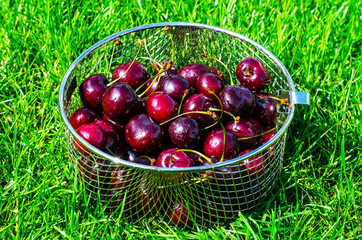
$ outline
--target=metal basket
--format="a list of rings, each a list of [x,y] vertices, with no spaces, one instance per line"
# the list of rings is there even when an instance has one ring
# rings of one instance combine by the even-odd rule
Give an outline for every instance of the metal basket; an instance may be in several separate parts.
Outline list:
[[[283,65],[273,54],[257,43],[244,36],[221,28],[200,24],[178,22],[180,23],[158,23],[132,28],[113,35],[95,44],[78,57],[67,71],[61,83],[59,95],[59,108],[64,122],[70,159],[79,178],[83,181],[90,193],[110,209],[119,209],[122,219],[137,221],[141,219],[161,219],[174,222],[180,226],[191,226],[196,223],[205,226],[218,222],[224,222],[237,215],[238,211],[248,211],[257,207],[276,185],[282,166],[287,129],[293,117],[295,104],[309,104],[309,93],[295,92],[291,77]],[[215,66],[221,70],[225,71],[224,67],[216,62],[211,62],[200,55],[204,53],[217,58],[227,64],[234,75],[237,62],[248,56],[256,57],[262,62],[271,74],[272,82],[267,91],[279,96],[289,98],[289,106],[279,106],[275,136],[267,143],[244,156],[209,166],[201,166],[189,168],[163,168],[138,164],[105,153],[92,146],[82,139],[71,126],[68,119],[75,110],[81,107],[81,102],[77,88],[86,77],[95,73],[102,73],[110,79],[112,71],[118,64],[133,60],[137,52],[140,38],[145,44],[138,56],[150,56],[158,62],[168,60],[174,55],[174,63],[179,66],[194,62]],[[258,173],[257,177],[251,177],[247,170],[242,168],[240,163],[259,153],[263,159],[263,171]],[[85,149],[81,154],[74,146],[75,138]],[[140,59],[146,66],[151,64],[148,59]]]

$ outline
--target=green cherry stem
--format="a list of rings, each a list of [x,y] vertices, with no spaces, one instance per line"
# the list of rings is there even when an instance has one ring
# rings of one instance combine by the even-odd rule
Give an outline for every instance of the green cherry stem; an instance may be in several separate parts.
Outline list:
[[[282,104],[283,105],[289,105],[289,99],[287,98],[282,99],[275,97],[269,96],[264,97],[258,98],[258,100],[268,99],[268,98],[276,100]]]
[[[264,132],[261,134],[256,135],[251,137],[239,138],[237,139],[240,140],[247,140],[253,138],[262,136],[266,134],[275,130],[275,128],[273,128],[269,130],[265,132]]]
[[[210,163],[212,166],[213,164],[213,163],[211,159],[205,155],[197,151],[190,149],[177,149],[179,150],[175,150],[170,156],[170,164],[172,161],[172,155],[178,152],[191,152],[196,154],[200,156]]]
[[[230,77],[231,85],[234,85],[234,81],[233,80],[232,75],[229,69],[222,61],[215,58],[207,55],[208,54],[202,53],[202,56],[208,59],[211,59],[216,61],[223,65],[228,72],[228,73]]]
[[[208,115],[213,117],[213,118],[217,115],[215,114],[214,116],[213,112],[209,111],[192,111],[188,112],[182,113],[174,117],[159,124],[161,126],[178,118],[185,115],[189,114],[198,113]]]
[[[178,111],[177,115],[179,115],[181,112],[182,105],[184,101],[184,100],[188,94],[189,93],[189,89],[186,89],[184,92],[184,93],[180,102]]]
[[[218,120],[221,127],[223,131],[223,152],[221,157],[220,162],[223,162],[225,157],[226,141],[226,130],[220,118],[219,120]]]

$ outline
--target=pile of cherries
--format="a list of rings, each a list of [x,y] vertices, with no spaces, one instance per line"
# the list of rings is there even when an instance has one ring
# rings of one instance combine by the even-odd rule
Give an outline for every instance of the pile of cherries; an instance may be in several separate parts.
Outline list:
[[[77,110],[70,116],[69,121],[78,134],[90,144],[107,153],[132,162],[166,168],[183,168],[213,164],[244,155],[273,138],[276,118],[277,97],[266,91],[271,82],[270,74],[262,63],[257,58],[247,57],[236,66],[237,84],[226,85],[224,73],[214,67],[198,63],[187,64],[180,68],[170,61],[152,64],[153,76],[144,64],[135,60],[121,64],[113,71],[111,83],[103,74],[95,74],[87,77],[78,88],[83,107]],[[108,193],[113,205],[117,206],[123,202],[123,196],[120,189],[124,188],[124,181],[130,181],[125,168],[119,167],[108,168],[111,164],[104,160],[90,161],[87,157],[88,151],[76,139],[73,144],[83,156],[79,163],[83,168],[83,174],[89,173],[95,175],[90,181],[107,184]],[[238,178],[251,181],[262,175],[267,155],[273,154],[272,146],[268,151],[241,162],[234,170],[240,175],[242,171],[245,176]],[[146,212],[151,208],[156,209],[162,198],[162,192],[150,193],[150,179],[144,179],[135,194],[137,200],[129,201],[130,208],[136,203]],[[165,215],[180,226],[185,226],[193,224],[187,214],[195,208],[191,204],[187,207],[179,200],[175,200],[166,211]],[[220,196],[220,205],[206,196],[204,204],[212,216],[222,214],[229,203],[222,202],[224,198]],[[233,174],[232,169],[228,167],[205,175],[212,179],[226,179]],[[109,175],[100,177],[97,173],[102,172]],[[224,183],[225,187],[230,183]]]

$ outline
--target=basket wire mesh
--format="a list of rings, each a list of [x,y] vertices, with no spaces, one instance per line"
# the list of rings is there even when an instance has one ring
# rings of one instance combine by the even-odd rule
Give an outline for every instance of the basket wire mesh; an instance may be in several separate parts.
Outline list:
[[[240,211],[249,211],[257,207],[270,193],[276,185],[281,171],[285,146],[286,130],[293,116],[295,105],[279,106],[275,136],[267,143],[244,156],[209,166],[174,169],[147,166],[123,160],[123,156],[113,156],[94,148],[79,136],[67,120],[74,111],[82,106],[77,89],[83,79],[92,74],[101,73],[111,79],[112,70],[119,64],[133,60],[136,56],[140,39],[144,44],[138,56],[146,56],[160,62],[172,59],[177,66],[195,62],[212,65],[226,73],[226,68],[219,63],[202,58],[202,52],[214,57],[225,63],[235,77],[235,67],[241,59],[250,56],[258,58],[271,74],[272,82],[267,91],[277,95],[281,92],[295,92],[293,83],[287,71],[276,57],[260,45],[243,36],[227,30],[206,25],[189,23],[159,23],[134,28],[113,35],[97,43],[82,54],[71,66],[63,78],[59,95],[59,106],[64,122],[70,161],[74,164],[75,171],[93,197],[100,197],[102,203],[112,210],[121,209],[123,219],[137,221],[146,217],[150,219],[157,218],[175,222],[179,226],[192,226],[196,223],[205,226],[218,222],[225,222],[235,216]],[[256,172],[253,176],[241,163],[250,158],[257,159],[258,155],[262,158],[261,166],[256,166]],[[151,61],[144,57],[137,60],[149,66]],[[75,139],[84,148],[81,152],[75,145]],[[225,74],[228,82],[234,81]],[[178,210],[180,215],[174,215]]]

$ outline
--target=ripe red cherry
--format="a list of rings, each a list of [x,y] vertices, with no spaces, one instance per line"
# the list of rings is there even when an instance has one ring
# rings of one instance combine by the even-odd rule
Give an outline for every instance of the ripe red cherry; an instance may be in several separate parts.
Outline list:
[[[105,93],[103,99],[102,103],[104,112],[109,118],[116,122],[121,121],[126,121],[134,115],[138,113],[139,109],[140,101],[138,97],[130,87],[124,83],[120,83],[110,87]]]
[[[94,123],[100,126],[105,136],[106,142],[106,148],[108,151],[109,149],[111,153],[115,153],[115,152],[120,146],[124,146],[125,145],[121,145],[121,139],[117,126],[110,122],[105,120],[98,120],[94,122]]]
[[[188,95],[186,96],[189,96],[193,94],[194,90],[188,81],[182,77],[178,75],[169,75],[164,77],[163,77],[162,81],[159,86],[158,90],[159,90],[170,95],[172,98],[178,102],[180,102],[182,99],[186,90],[188,90]]]
[[[171,98],[168,94],[164,93],[155,93],[151,95],[150,95],[145,102],[147,114],[158,123],[161,123],[168,120],[177,115],[178,105],[178,103]]]
[[[149,153],[157,151],[162,146],[164,139],[164,133],[162,128],[149,116],[145,114],[141,114],[133,117],[129,121],[126,126],[125,133],[125,137],[126,141],[131,148],[135,151],[141,153]]]
[[[177,147],[182,148],[191,148],[195,149],[197,147],[200,140],[201,134],[198,124],[195,120],[189,117],[180,117],[172,122],[168,128],[168,132],[171,140],[173,144]]]
[[[191,96],[185,101],[183,108],[183,112],[186,113],[194,111],[208,111],[210,107],[211,108],[216,108],[216,104],[209,98],[202,94],[195,94]],[[212,117],[206,114],[198,113],[190,113],[185,116],[188,116],[194,119],[202,126],[207,126],[211,124],[215,121]]]
[[[255,122],[256,121],[254,118],[253,122],[248,119],[240,119],[239,122],[231,121],[226,124],[225,129],[235,134],[239,140],[239,144],[241,148],[246,149],[254,148],[260,145],[262,139],[262,135],[263,129],[261,128],[257,128]],[[243,140],[239,138],[248,138]]]
[[[262,137],[261,145],[265,144],[266,143],[270,140],[275,136],[275,130],[274,130],[263,134],[263,139]],[[271,145],[267,150],[263,151],[263,156],[268,156],[268,155],[270,156],[274,154],[274,145]]]
[[[248,57],[239,62],[239,63],[236,68],[236,75],[241,85],[247,88],[251,91],[261,91],[265,89],[269,86],[270,82],[270,75],[266,68],[264,66],[258,59],[252,57]]]
[[[87,124],[83,125],[76,130],[79,135],[90,144],[95,147],[101,150],[104,150],[107,144],[105,135],[103,131],[100,126],[94,123],[89,123],[91,124]],[[84,153],[86,151],[84,147],[75,139],[74,145],[78,150],[79,152]]]
[[[136,89],[150,78],[150,76],[147,69],[142,63],[135,61],[134,61],[132,65],[132,61],[120,65],[114,70],[112,78],[114,82],[114,80],[118,79],[119,84],[121,82],[128,84],[131,88],[135,90]]]
[[[198,78],[195,85],[198,92],[203,94],[211,99],[215,101],[218,101],[216,97],[213,94],[209,93],[208,89],[210,90],[217,95],[219,94],[224,87],[222,81],[220,77],[212,73],[205,73]]]
[[[176,151],[181,149],[177,148],[172,148],[164,150],[160,153],[158,157],[156,162],[156,166],[160,167],[177,168],[190,167],[194,166],[194,162],[186,153],[181,151],[177,152]],[[172,159],[171,157],[172,154]]]
[[[161,71],[165,71],[163,70],[167,69],[167,65],[165,64],[171,64],[171,67],[166,71],[160,74],[164,75],[162,76],[167,75],[173,75],[177,74],[179,70],[177,66],[169,61],[164,61],[160,63],[161,67],[159,66],[155,66],[154,69],[154,73],[155,75],[159,73]]]
[[[276,121],[277,107],[277,100],[272,98],[267,98],[270,97],[276,97],[273,94],[260,92],[261,93],[254,93],[254,95],[256,99],[256,103],[254,111],[252,115],[261,122],[265,129],[269,129],[275,126]]]
[[[95,74],[86,78],[79,87],[80,97],[82,102],[84,106],[93,108],[98,110],[102,110],[102,100],[103,96],[107,89],[107,84],[109,83],[107,79],[104,75],[100,74]]]
[[[75,130],[82,126],[82,125],[91,123],[99,119],[100,119],[100,117],[98,113],[91,109],[87,108],[82,108],[78,109],[73,113],[69,119],[69,121],[72,126]]]
[[[182,67],[179,72],[179,75],[186,79],[190,84],[191,86],[195,86],[195,83],[198,77],[205,73],[210,73],[211,71],[209,68],[202,64],[189,64]]]
[[[253,111],[255,106],[255,102],[254,95],[246,88],[239,86],[232,85],[232,86],[225,87],[221,92],[220,91],[219,97],[223,105],[224,110],[229,112],[236,116],[246,117],[251,115]]]
[[[264,170],[264,166],[265,164],[263,160],[263,157],[259,154],[256,155],[247,159],[240,163],[241,169],[246,169],[246,171],[240,171],[246,173],[245,178],[247,179],[250,177],[251,180],[255,179],[258,177],[262,176]],[[238,156],[242,156],[248,153],[253,151],[252,149],[248,149],[241,152]]]
[[[204,142],[203,146],[203,150],[206,156],[211,157],[221,158],[223,154],[224,146],[224,136],[223,131],[220,127],[209,132]],[[225,149],[224,158],[226,159],[230,159],[235,157],[239,151],[239,146],[237,137],[232,133],[228,131],[225,131]]]
[[[163,76],[156,76],[158,77],[154,77],[149,80],[146,84],[144,90],[148,89],[145,93],[146,96],[148,96],[155,92],[156,92],[160,85],[160,84],[162,81]],[[149,85],[153,84],[152,85],[152,86]]]
[[[194,207],[190,202],[187,207],[184,201],[176,200],[172,205],[170,209],[167,211],[167,215],[170,220],[179,227],[183,228],[184,227],[191,227],[193,226],[192,215],[195,219],[195,209]]]

